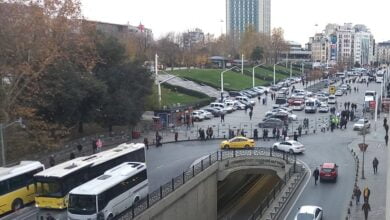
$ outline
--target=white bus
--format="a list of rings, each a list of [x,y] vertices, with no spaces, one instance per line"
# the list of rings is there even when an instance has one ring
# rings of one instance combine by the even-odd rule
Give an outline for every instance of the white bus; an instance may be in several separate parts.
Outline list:
[[[375,77],[376,79],[376,83],[382,83],[384,78],[384,76],[383,72],[379,71],[381,72],[377,72]]]
[[[47,216],[59,220],[66,219],[67,197],[69,192],[74,188],[86,182],[103,174],[104,172],[125,162],[131,161],[138,162],[145,162],[145,148],[144,144],[129,144],[125,143],[109,150],[100,152],[93,155],[80,157],[74,159],[57,165],[47,169],[34,175],[34,181],[37,188],[37,193],[35,199],[35,204],[39,209],[38,218],[43,217],[45,220]]]
[[[146,163],[127,162],[107,171],[102,175],[72,190],[69,194],[68,219],[86,220],[93,219],[106,219],[110,220],[132,206],[137,201],[147,196],[148,192],[148,184]]]
[[[22,161],[18,164],[10,167],[0,167],[0,216],[8,212],[17,210],[21,208],[25,205],[34,201],[35,191],[33,180],[33,175],[43,170],[44,170],[44,165],[37,161]]]

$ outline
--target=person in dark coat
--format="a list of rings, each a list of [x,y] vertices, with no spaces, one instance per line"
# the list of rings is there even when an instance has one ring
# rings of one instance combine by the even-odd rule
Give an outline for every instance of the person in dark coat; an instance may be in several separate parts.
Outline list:
[[[388,134],[389,129],[389,125],[387,124],[386,123],[385,128],[386,134]]]
[[[254,132],[253,136],[255,140],[258,140],[258,130],[256,129],[254,129]]]
[[[70,153],[70,160],[75,159],[75,155],[73,151]]]
[[[302,125],[299,125],[298,128],[298,136],[301,137],[302,133]]]
[[[315,185],[317,185],[317,183],[319,176],[319,170],[316,166],[316,168],[313,173],[313,176],[315,180]]]
[[[294,141],[298,141],[298,136],[297,132],[294,132],[294,136],[293,137]]]
[[[371,212],[371,210],[370,206],[368,202],[365,202],[362,207],[362,209],[364,213],[365,220],[369,219],[368,218],[368,214],[370,210]]]
[[[373,164],[373,168],[374,174],[377,174],[377,170],[379,162],[377,158],[375,156],[372,163]]]
[[[80,154],[83,148],[83,146],[79,143],[76,148],[77,148],[77,149]]]
[[[175,132],[174,138],[176,143],[178,140],[178,132]]]
[[[95,154],[97,149],[97,143],[96,145],[97,140],[92,140],[92,146],[93,154]]]
[[[51,167],[55,166],[55,162],[54,155],[51,155],[49,158],[49,163],[50,167]]]
[[[148,138],[145,137],[144,140],[144,144],[147,150],[148,148],[149,150],[149,145]]]
[[[387,132],[386,133],[385,138],[385,143],[387,147],[388,145],[388,140],[389,138]]]
[[[276,131],[276,140],[279,141],[280,137],[280,131],[279,127]]]
[[[251,121],[252,119],[253,113],[252,109],[249,113],[249,117]]]
[[[356,203],[357,206],[360,202],[361,193],[362,193],[359,187],[356,185],[354,191],[354,195]]]

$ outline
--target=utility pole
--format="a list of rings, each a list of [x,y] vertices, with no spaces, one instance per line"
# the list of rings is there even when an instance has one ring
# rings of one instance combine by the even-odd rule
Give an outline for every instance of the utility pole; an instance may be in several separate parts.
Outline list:
[[[244,54],[242,54],[241,59],[241,70],[242,76],[244,74],[243,69],[244,71]]]

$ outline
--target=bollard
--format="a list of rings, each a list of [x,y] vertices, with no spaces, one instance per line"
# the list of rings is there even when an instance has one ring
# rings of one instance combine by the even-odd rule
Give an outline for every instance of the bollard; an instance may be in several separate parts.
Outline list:
[[[313,131],[314,135],[316,132],[315,128]]]
[[[352,201],[350,200],[349,206],[352,206]]]
[[[352,214],[351,213],[350,209],[349,207],[347,211],[348,215]]]

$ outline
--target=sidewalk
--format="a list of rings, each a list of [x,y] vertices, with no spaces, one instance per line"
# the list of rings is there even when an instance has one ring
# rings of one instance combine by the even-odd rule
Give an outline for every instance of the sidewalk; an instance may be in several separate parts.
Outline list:
[[[357,185],[358,185],[362,192],[365,187],[368,187],[371,191],[369,199],[369,203],[371,207],[371,213],[370,211],[367,219],[384,220],[386,215],[386,190],[387,168],[387,148],[384,140],[385,132],[382,124],[382,120],[378,119],[376,133],[374,130],[374,125],[372,125],[371,132],[366,137],[366,143],[368,147],[365,153],[364,172],[365,179],[362,179],[362,153],[357,145],[362,142],[362,135],[349,145],[349,148],[354,150],[354,152],[358,155],[359,161],[359,173]],[[360,204],[356,206],[355,200],[352,200],[351,214],[349,219],[359,220],[364,218],[364,214],[362,210],[363,198],[363,193],[360,200]],[[372,162],[375,156],[379,160],[378,173],[374,175]],[[352,189],[351,190],[351,196],[352,194]]]

